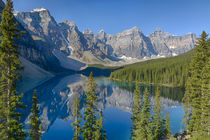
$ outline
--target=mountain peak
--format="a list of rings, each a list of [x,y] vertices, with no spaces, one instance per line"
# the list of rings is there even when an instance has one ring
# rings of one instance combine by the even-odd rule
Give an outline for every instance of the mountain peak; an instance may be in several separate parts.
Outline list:
[[[98,32],[100,33],[104,33],[105,32],[104,29],[102,29]]]
[[[69,21],[66,20],[62,22],[70,26],[71,27],[76,27],[76,26],[75,22],[71,21]]]
[[[31,11],[32,12],[36,12],[49,11],[47,9],[43,8],[36,8]]]
[[[157,32],[165,32],[159,28],[158,28],[154,31]]]
[[[129,30],[141,32],[140,28],[138,26],[135,26]]]
[[[13,10],[13,15],[16,16],[17,16],[19,12],[15,10]]]
[[[92,30],[88,29],[84,31],[83,34],[94,34]]]
[[[135,26],[133,28],[126,30],[120,33],[117,34],[129,34],[140,33],[141,31],[139,27]]]
[[[161,28],[157,28],[154,32],[149,35],[150,36],[163,36],[161,37],[166,36],[164,37],[171,36],[176,36],[174,35],[173,35],[160,29]]]

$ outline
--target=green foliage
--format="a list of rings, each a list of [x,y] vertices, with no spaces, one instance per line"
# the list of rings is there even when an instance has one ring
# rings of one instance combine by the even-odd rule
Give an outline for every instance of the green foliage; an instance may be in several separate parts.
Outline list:
[[[139,138],[136,136],[138,136],[137,132],[138,128],[138,122],[140,122],[141,112],[142,107],[141,102],[142,98],[141,100],[140,88],[137,82],[136,84],[136,88],[134,92],[134,101],[132,110],[133,114],[132,118],[131,119],[133,123],[133,126],[131,128],[131,133],[132,131],[131,138],[132,139],[134,140],[137,139]]]
[[[167,98],[169,99],[173,99],[171,100],[182,102],[182,99],[184,95],[184,93],[183,95],[184,89],[179,87],[173,87],[173,88],[165,86],[159,86],[160,88],[161,97]],[[134,93],[135,88],[135,84],[132,82],[119,82],[121,81],[112,80],[111,83],[124,90]],[[145,86],[140,86],[140,93],[143,94],[146,87],[150,91],[155,91],[156,89],[156,85],[146,84],[142,84]],[[149,93],[153,96],[155,96],[155,92],[153,92]]]
[[[32,115],[30,117],[30,123],[29,138],[31,140],[40,140],[42,135],[40,128],[41,127],[40,124],[41,123],[39,117],[39,115],[40,111],[39,111],[37,102],[38,102],[37,92],[38,91],[34,90],[34,95],[32,99],[32,107],[31,111]]]
[[[165,136],[170,137],[172,136],[170,126],[170,116],[169,111],[166,115],[166,119],[165,128],[165,133],[164,131],[165,135]]]
[[[75,118],[75,120],[72,124],[74,132],[74,135],[73,140],[81,140],[81,137],[82,129],[80,125],[80,124],[82,120],[81,112],[80,111],[81,107],[79,98],[77,96],[74,101],[74,105],[73,106],[74,110],[73,111],[73,115]]]
[[[100,111],[99,115],[99,119],[97,120],[98,122],[97,121],[98,126],[96,138],[94,139],[99,140],[107,140],[106,136],[106,132],[107,131],[103,130],[103,125],[104,119],[102,111]]]
[[[152,117],[150,112],[151,110],[150,100],[149,93],[146,88],[144,94],[143,103],[142,112],[140,114],[140,120],[141,121],[137,122],[137,127],[138,129],[136,131],[136,137],[139,139],[145,139],[149,140],[152,139],[153,135],[152,122]]]
[[[101,64],[89,64],[88,67],[93,67],[103,69],[116,69],[120,67],[118,66],[105,66]]]
[[[96,122],[97,120],[97,111],[98,113],[97,104],[97,97],[95,91],[96,84],[93,78],[93,74],[91,73],[89,77],[88,87],[88,91],[86,93],[86,98],[85,107],[86,107],[84,115],[84,119],[83,134],[84,139],[94,139],[96,134],[97,126]]]
[[[204,68],[202,72],[202,94],[203,94],[201,98],[201,106],[202,110],[201,121],[202,126],[201,129],[201,135],[204,136],[209,137],[210,135],[210,86],[209,88],[210,84],[210,58],[208,58],[208,62]]]
[[[95,92],[96,84],[93,78],[93,73],[91,73],[89,77],[88,87],[88,91],[86,93],[85,111],[84,114],[84,125],[82,129],[83,129],[83,138],[86,140],[102,140],[106,139],[106,133],[103,129],[102,127],[103,123],[102,112],[100,113],[97,108],[97,100],[98,100]]]
[[[167,58],[163,58],[141,62],[125,66],[124,68],[117,70],[111,73],[110,78],[114,80],[116,80],[132,82],[136,81],[142,83],[150,83],[161,84],[171,86],[184,87],[187,75],[187,70],[192,56],[194,52],[194,50],[193,50],[183,54],[175,57]]]
[[[204,30],[201,36],[196,43],[195,54],[192,59],[189,69],[188,74],[188,78],[186,84],[186,89],[185,94],[183,100],[185,108],[185,123],[187,127],[188,132],[191,134],[192,138],[193,139],[197,137],[201,138],[205,136],[210,135],[209,112],[210,103],[209,88],[210,83],[209,76],[209,62],[210,52],[209,54],[210,45],[209,41],[208,36]]]
[[[0,136],[2,140],[6,139],[13,140],[20,140],[25,139],[26,135],[23,129],[23,125],[20,122],[20,121],[22,114],[17,111],[17,109],[23,108],[22,102],[20,100],[22,97],[22,95],[18,95],[16,91],[16,82],[19,78],[19,71],[22,70],[20,63],[19,57],[18,46],[14,44],[16,39],[21,36],[21,35],[17,27],[17,24],[13,15],[13,4],[11,0],[7,0],[6,3],[5,7],[1,15],[2,20],[0,24],[0,38],[1,42],[0,47],[0,97],[0,118],[1,122],[0,127]]]
[[[161,139],[162,137],[163,135],[164,137],[164,121],[162,115],[161,117],[162,111],[160,104],[161,105],[160,95],[160,91],[158,87],[156,90],[156,94],[155,99],[156,103],[154,107],[154,116],[153,123],[154,135],[154,139],[157,140]]]
[[[133,117],[131,118],[133,122],[133,125],[131,129],[132,133],[131,135],[131,139],[136,140],[143,139],[152,140],[156,140],[163,139],[163,138],[171,136],[170,129],[169,115],[168,117],[169,113],[166,117],[166,119],[165,121],[161,115],[162,113],[161,107],[160,92],[159,88],[156,89],[155,99],[156,103],[154,108],[153,109],[154,113],[152,116],[151,111],[152,109],[150,104],[150,100],[149,93],[146,88],[144,94],[144,98],[143,103],[141,103],[142,101],[138,84],[136,82],[136,88],[134,94],[134,101],[133,108],[132,113],[133,111]]]

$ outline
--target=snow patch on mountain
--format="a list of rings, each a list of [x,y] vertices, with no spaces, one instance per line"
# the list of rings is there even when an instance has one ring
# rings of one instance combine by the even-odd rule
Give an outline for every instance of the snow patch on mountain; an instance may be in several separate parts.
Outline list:
[[[14,17],[15,16],[17,16],[19,12],[15,10],[13,12]]]
[[[43,8],[36,8],[31,11],[32,12],[36,12],[47,11],[47,9]]]
[[[70,56],[71,54],[73,50],[73,49],[70,44],[70,43],[64,36],[62,32],[60,32],[62,36],[62,37],[68,46],[67,46],[70,52]]]
[[[172,56],[177,56],[179,54],[173,53],[172,52]]]
[[[167,56],[158,54],[157,57],[160,58],[165,58]]]
[[[172,45],[173,46],[169,46],[170,49],[175,49],[176,47]]]
[[[120,59],[129,60],[135,59],[137,58],[128,57],[124,55],[120,57]]]

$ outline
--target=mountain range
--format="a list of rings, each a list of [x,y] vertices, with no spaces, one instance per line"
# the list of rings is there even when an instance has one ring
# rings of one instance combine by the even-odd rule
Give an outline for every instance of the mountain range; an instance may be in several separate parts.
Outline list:
[[[110,66],[126,64],[153,58],[176,56],[190,50],[195,47],[196,35],[191,33],[181,36],[176,36],[158,29],[149,35],[145,35],[140,29],[139,27],[135,27],[116,34],[108,34],[103,30],[96,34],[95,34],[89,29],[82,32],[80,31],[75,23],[71,21],[64,21],[58,24],[56,21],[47,9],[41,8],[37,8],[28,12],[20,12],[14,11],[14,15],[19,23],[19,29],[27,31],[22,38],[17,40],[17,44],[20,46],[21,58],[23,65],[26,65],[26,70],[31,71],[31,67],[27,65],[33,65],[37,68],[36,72],[41,76],[44,71],[45,75],[49,71],[53,73],[68,70],[75,70],[77,71],[85,68],[89,64],[101,64]],[[2,0],[0,0],[0,10],[2,10],[4,6]],[[53,75],[49,73],[48,76]]]

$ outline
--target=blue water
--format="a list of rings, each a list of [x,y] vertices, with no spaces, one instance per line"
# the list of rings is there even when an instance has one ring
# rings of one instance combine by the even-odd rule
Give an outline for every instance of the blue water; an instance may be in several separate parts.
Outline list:
[[[23,121],[27,130],[29,126],[28,123],[28,119],[30,114],[30,110],[32,94],[34,89],[37,89],[40,106],[40,117],[42,122],[43,128],[44,133],[42,139],[45,140],[68,140],[73,137],[73,133],[71,124],[74,120],[72,114],[72,107],[74,100],[74,96],[78,96],[81,97],[81,102],[84,102],[83,98],[86,87],[87,78],[83,76],[79,75],[70,75],[72,76],[58,77],[54,78],[40,85],[34,87],[26,92],[24,96],[24,104],[28,104],[28,109],[25,110],[25,117]],[[130,129],[132,125],[131,116],[132,118],[131,110],[132,108],[134,84],[110,81],[109,79],[102,77],[95,79],[97,84],[96,92],[98,93],[99,99],[98,103],[99,109],[103,110],[104,118],[104,129],[106,130],[107,136],[109,140],[128,140],[130,137]],[[185,129],[182,124],[182,119],[183,113],[182,104],[180,101],[183,93],[182,89],[174,88],[161,87],[162,102],[163,112],[163,116],[168,112],[170,112],[170,118],[171,130],[173,134],[177,133]],[[142,90],[146,87],[148,88],[151,94],[152,101],[153,103],[154,88],[157,86],[147,85],[140,85]]]

